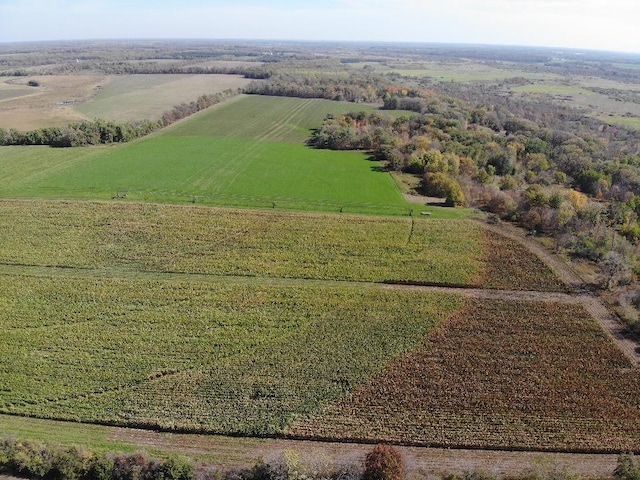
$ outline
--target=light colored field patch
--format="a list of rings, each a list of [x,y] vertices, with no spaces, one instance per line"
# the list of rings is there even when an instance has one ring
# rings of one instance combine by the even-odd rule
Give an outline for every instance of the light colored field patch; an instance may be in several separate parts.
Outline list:
[[[198,62],[188,65],[188,66],[208,68],[215,67],[224,68],[238,68],[257,67],[262,66],[265,62],[259,62],[236,60],[209,60],[211,61]]]
[[[631,92],[636,91],[634,86],[626,86],[617,82],[600,81],[599,79],[588,79],[570,84],[550,82],[542,82],[534,84],[514,87],[512,91],[526,95],[544,95],[556,102],[584,110],[591,116],[601,119],[608,123],[626,124],[634,127],[636,123],[632,119],[625,121],[629,114],[640,117],[640,104],[627,101],[623,101],[614,94],[599,93],[591,90],[587,87],[614,88],[622,93],[626,90]]]
[[[516,92],[527,93],[539,93],[553,95],[563,95],[567,96],[582,95],[590,95],[592,92],[583,88],[579,85],[567,85],[552,83],[535,83],[537,84],[526,85],[514,87],[512,90]]]
[[[148,119],[154,120],[160,117],[162,113],[179,104],[194,101],[203,94],[214,94],[225,90],[242,88],[251,81],[236,75],[157,75],[131,75],[111,77],[109,82],[89,101],[75,107],[76,111],[89,118],[103,118],[109,120],[123,121]]]
[[[538,80],[556,78],[556,76],[551,74],[537,72],[533,72],[520,69],[515,66],[506,65],[507,68],[497,68],[479,63],[470,62],[466,63],[448,63],[435,62],[433,63],[422,63],[413,65],[409,64],[405,66],[397,66],[389,71],[412,77],[423,77],[428,76],[437,80],[446,81],[471,82],[478,81],[498,81],[516,77],[525,78],[531,80]]]
[[[0,103],[0,128],[12,128],[23,131],[50,126],[62,126],[74,121],[83,120],[84,116],[74,110],[73,105],[89,100],[96,92],[99,87],[108,81],[108,77],[99,75],[82,75],[40,76],[36,75],[13,80],[17,86],[24,88],[32,88],[33,94],[9,99]],[[27,87],[28,80],[34,80],[40,83],[40,87]]]
[[[0,81],[0,103],[12,99],[29,95],[33,95],[39,93],[38,89],[21,84],[12,83],[15,81],[9,80]]]
[[[203,94],[213,94],[228,89],[236,89],[245,86],[250,80],[234,75],[131,75],[115,76],[93,75],[73,75],[37,76],[12,79],[9,84],[0,84],[0,128],[12,128],[23,131],[52,126],[63,126],[72,122],[97,118],[120,121],[158,119],[164,112],[181,103],[194,101]],[[28,87],[27,82],[32,79],[40,82],[40,87]]]

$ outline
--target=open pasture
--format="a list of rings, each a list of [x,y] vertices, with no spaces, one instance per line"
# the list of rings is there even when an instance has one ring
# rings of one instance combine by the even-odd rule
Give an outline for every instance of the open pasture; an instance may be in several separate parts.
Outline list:
[[[640,449],[640,412],[638,405],[640,374],[581,306],[563,304],[472,300],[466,299],[463,308],[429,334],[424,347],[400,358],[363,386],[326,408],[320,415],[296,419],[287,435],[377,442],[382,440],[424,445],[510,449],[534,449],[580,451],[627,451]]]
[[[637,92],[638,86],[599,79],[577,77],[570,84],[565,80],[561,82],[555,81],[546,81],[520,86],[512,87],[513,91],[526,96],[544,96],[556,102],[584,110],[589,115],[600,119],[608,123],[625,125],[633,128],[637,127],[640,120],[640,104],[629,101],[623,101],[624,97]],[[597,88],[608,89],[608,93],[601,93],[590,88]]]
[[[433,62],[419,61],[398,63],[355,63],[353,68],[362,68],[366,65],[370,69],[382,73],[394,73],[408,77],[430,77],[438,81],[473,82],[479,82],[500,81],[515,77],[536,80],[552,79],[561,77],[552,74],[522,69],[520,65],[505,63],[493,66],[479,61],[470,61]]]
[[[0,83],[0,102],[15,98],[33,94],[37,92],[34,88],[26,85],[13,83],[15,82],[15,80],[3,79]]]
[[[194,202],[208,204],[407,215],[414,206],[406,202],[389,173],[380,170],[379,165],[358,152],[337,152],[313,149],[304,145],[311,129],[319,126],[327,113],[339,114],[354,109],[353,104],[311,99],[274,98],[252,96],[236,99],[208,110],[165,130],[160,134],[124,145],[79,150],[87,156],[54,152],[49,149],[4,148],[0,149],[0,170],[5,181],[0,188],[0,197],[39,197],[101,199],[126,196],[127,200],[137,200],[176,203]],[[458,216],[459,212],[442,208],[440,212]],[[19,161],[26,161],[26,169]]]

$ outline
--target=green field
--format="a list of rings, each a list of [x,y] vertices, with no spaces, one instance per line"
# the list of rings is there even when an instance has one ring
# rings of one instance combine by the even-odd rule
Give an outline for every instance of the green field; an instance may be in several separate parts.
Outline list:
[[[385,218],[365,216],[289,213],[268,210],[262,211],[215,209],[210,207],[154,205],[109,202],[1,201],[0,220],[3,225],[11,225],[12,229],[0,229],[0,264],[22,266],[71,268],[85,270],[158,272],[380,282],[394,280],[473,285],[487,266],[483,264],[482,229],[475,223],[451,220],[413,219],[407,217]]]
[[[610,124],[616,124],[625,126],[630,127],[636,129],[640,129],[640,117],[626,117],[607,115],[609,116],[600,116],[599,118],[604,122]]]
[[[374,109],[366,106],[312,99],[278,98],[252,96],[239,98],[218,106],[165,130],[158,135],[125,145],[79,149],[69,152],[46,148],[0,147],[0,197],[36,197],[94,199],[126,198],[136,200],[176,203],[195,202],[209,204],[266,207],[407,215],[413,206],[405,201],[389,173],[380,171],[379,164],[368,160],[364,154],[356,152],[336,152],[312,149],[304,145],[313,128],[319,127],[326,113],[338,114],[357,108]]]
[[[10,314],[3,317],[0,411],[75,420],[251,435],[280,433],[293,416],[312,412],[358,385],[399,354],[417,347],[427,332],[457,306],[457,297],[411,291],[401,292],[368,287],[254,284],[225,281],[165,280],[122,278],[57,278],[0,275],[0,300]],[[31,292],[26,302],[24,292]]]

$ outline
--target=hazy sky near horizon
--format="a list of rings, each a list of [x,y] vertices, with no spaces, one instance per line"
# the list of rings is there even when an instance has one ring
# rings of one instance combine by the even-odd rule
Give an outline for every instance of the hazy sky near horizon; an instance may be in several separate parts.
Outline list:
[[[450,0],[319,0],[313,1],[271,0],[0,0],[0,42],[76,39],[137,38],[177,38],[374,41],[468,43],[567,47],[640,53],[640,0]]]

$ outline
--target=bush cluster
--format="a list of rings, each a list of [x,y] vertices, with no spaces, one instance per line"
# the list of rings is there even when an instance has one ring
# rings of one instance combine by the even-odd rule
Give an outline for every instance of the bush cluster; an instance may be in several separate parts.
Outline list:
[[[171,457],[165,460],[153,459],[142,453],[126,454],[99,454],[75,447],[54,447],[6,438],[0,441],[0,475],[11,475],[34,480],[316,480],[402,480],[405,476],[405,465],[402,453],[392,446],[380,444],[367,454],[362,465],[353,464],[341,465],[328,464],[306,465],[302,463],[297,452],[290,450],[284,453],[282,459],[271,464],[259,462],[249,469],[220,470],[210,465],[201,464],[196,469],[192,462],[183,457]],[[580,476],[573,473],[565,466],[556,464],[508,479],[517,480],[579,480]],[[618,480],[640,480],[640,465],[634,455],[624,454],[619,456],[613,479]],[[443,480],[496,480],[503,478],[475,469],[461,474],[443,474]]]
[[[23,478],[38,480],[190,480],[194,478],[194,465],[186,459],[178,457],[172,457],[166,460],[152,459],[141,453],[131,454],[110,454],[102,455],[73,447],[53,447],[27,442],[21,442],[11,439],[5,439],[0,442],[0,474],[13,475]]]

